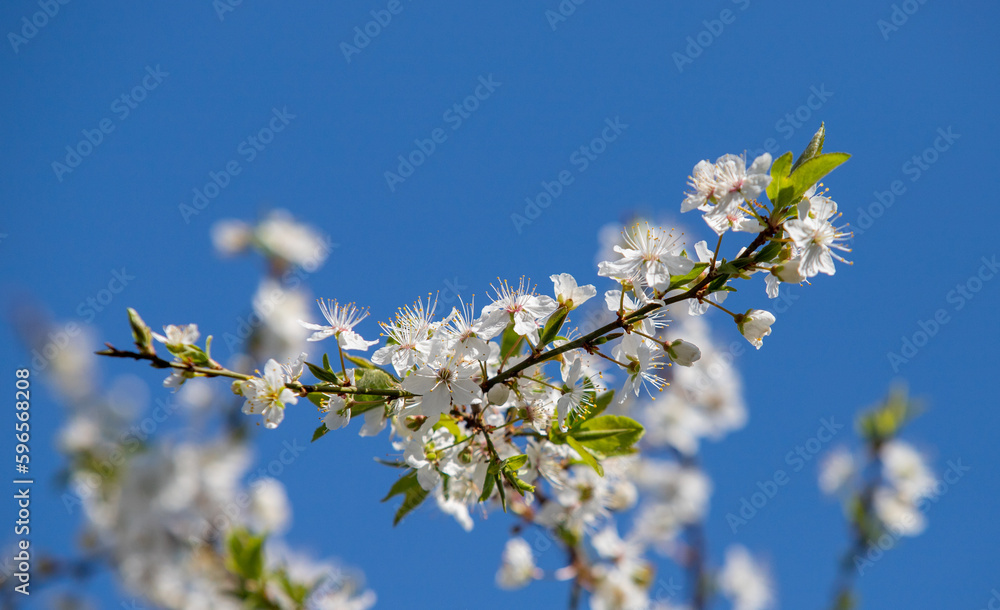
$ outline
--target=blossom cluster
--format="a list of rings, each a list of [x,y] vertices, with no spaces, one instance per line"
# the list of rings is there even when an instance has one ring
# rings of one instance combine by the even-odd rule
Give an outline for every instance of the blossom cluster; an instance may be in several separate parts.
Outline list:
[[[744,425],[747,419],[738,378],[724,352],[715,346],[702,315],[712,308],[726,313],[746,340],[759,350],[776,320],[771,312],[751,307],[740,313],[727,309],[727,299],[738,283],[762,272],[767,296],[774,299],[782,282],[799,283],[820,273],[831,275],[847,234],[834,227],[837,205],[819,189],[819,180],[847,159],[847,154],[822,152],[823,128],[793,165],[791,152],[774,160],[766,153],[748,164],[744,156],[729,155],[696,164],[681,212],[698,210],[718,238],[714,248],[702,240],[689,247],[676,232],[641,221],[625,229],[596,273],[614,284],[603,292],[567,273],[551,275],[552,290],[540,290],[528,280],[498,282],[481,310],[472,301],[439,313],[433,297],[399,309],[392,319],[379,323],[385,340],[367,359],[363,355],[378,344],[361,326],[369,311],[332,299],[318,301],[323,320],[297,319],[309,342],[332,341],[330,353],[307,362],[307,354],[266,359],[263,373],[250,374],[224,368],[194,344],[196,327],[167,327],[165,336],[153,335],[135,313],[132,330],[139,353],[109,349],[105,355],[151,360],[155,366],[175,369],[166,385],[176,388],[193,377],[234,377],[233,391],[245,399],[243,413],[262,415],[266,428],[277,428],[290,406],[310,402],[323,417],[313,441],[361,417],[360,434],[373,437],[386,429],[403,473],[387,495],[402,498],[396,522],[430,498],[466,530],[473,529],[475,512],[498,506],[526,524],[550,531],[568,550],[571,562],[555,574],[589,591],[592,608],[643,607],[650,605],[654,571],[649,552],[664,554],[708,579],[740,609],[761,610],[774,602],[768,572],[741,547],[731,547],[724,566],[710,577],[710,567],[689,558],[701,556],[696,533],[706,514],[712,485],[696,460],[701,440],[717,439]],[[521,586],[542,575],[524,541],[515,537],[504,551],[497,582],[506,588]],[[592,331],[572,327],[573,312],[588,304],[604,322]],[[721,247],[728,231],[749,233],[748,242],[726,258]],[[622,535],[613,515],[635,510],[630,530]],[[238,242],[231,227],[217,232],[221,244]],[[152,340],[165,344],[173,361],[157,356]],[[273,257],[280,247],[261,245]],[[301,379],[307,369],[316,382]]]

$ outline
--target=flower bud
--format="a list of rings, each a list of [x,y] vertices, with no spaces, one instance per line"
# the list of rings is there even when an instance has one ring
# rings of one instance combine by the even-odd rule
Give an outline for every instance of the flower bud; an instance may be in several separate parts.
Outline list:
[[[692,343],[679,339],[669,343],[664,342],[664,347],[671,360],[679,365],[688,367],[701,358],[701,353],[699,348]]]
[[[771,271],[780,281],[788,283],[801,283],[807,278],[801,274],[800,267],[800,259],[792,259],[782,265],[776,266]]]
[[[504,384],[496,384],[490,388],[487,394],[487,397],[490,404],[500,406],[506,403],[509,397],[510,392],[510,388]]]
[[[136,310],[132,308],[128,308],[127,310],[132,333],[135,343],[141,353],[146,354],[155,355],[155,349],[152,344],[153,339],[151,330],[142,319]]]

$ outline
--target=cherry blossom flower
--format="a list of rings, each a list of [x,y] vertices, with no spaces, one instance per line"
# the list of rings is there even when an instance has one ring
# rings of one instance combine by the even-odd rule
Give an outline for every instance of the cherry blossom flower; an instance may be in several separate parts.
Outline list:
[[[628,280],[635,274],[641,272],[647,285],[655,290],[663,290],[669,285],[671,276],[685,274],[692,270],[695,263],[681,253],[681,245],[675,237],[659,228],[654,228],[645,223],[645,227],[635,226],[633,230],[623,234],[627,247],[615,246],[614,250],[624,257],[617,261],[604,261],[599,264],[599,275],[619,280]]]
[[[262,376],[243,381],[239,385],[242,394],[246,400],[241,411],[246,414],[261,414],[265,420],[265,426],[269,429],[274,429],[281,423],[284,417],[284,409],[287,404],[295,404],[298,400],[298,395],[286,387],[286,383],[297,379],[301,373],[302,361],[305,355],[303,353],[296,365],[282,367],[272,358],[265,365],[265,371]]]
[[[562,305],[566,305],[569,309],[574,309],[596,295],[596,288],[592,285],[578,286],[576,279],[571,275],[567,273],[549,276],[554,283],[555,291],[558,303]]]
[[[513,320],[515,333],[529,339],[533,345],[537,345],[539,338],[538,329],[542,326],[542,322],[558,307],[558,303],[550,297],[542,295],[535,295],[525,286],[523,277],[517,287],[513,288],[505,281],[501,282],[499,288],[494,287],[497,296],[492,303],[483,308],[483,328],[502,331],[509,321]]]
[[[151,333],[153,337],[173,350],[177,350],[183,348],[183,346],[192,345],[196,342],[200,335],[196,324],[182,325],[184,326],[170,325],[164,326],[165,336],[158,333]]]
[[[302,321],[298,322],[305,328],[316,331],[306,340],[311,341],[319,341],[332,336],[336,338],[341,349],[366,351],[370,347],[379,341],[367,341],[351,329],[368,316],[368,311],[361,312],[352,303],[341,306],[335,300],[323,301],[317,301],[324,316],[329,323],[329,326],[319,325]]]
[[[738,321],[738,326],[741,333],[759,350],[762,345],[763,338],[771,334],[771,326],[776,320],[773,314],[764,310],[754,309],[750,309],[746,314],[742,314]]]

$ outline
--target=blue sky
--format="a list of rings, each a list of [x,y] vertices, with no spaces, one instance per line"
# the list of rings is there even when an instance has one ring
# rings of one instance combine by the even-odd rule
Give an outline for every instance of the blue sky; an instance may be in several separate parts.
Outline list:
[[[260,264],[219,260],[212,251],[208,228],[221,217],[251,218],[276,205],[312,221],[338,244],[326,266],[308,278],[316,294],[369,305],[376,320],[417,297],[455,285],[481,295],[497,276],[544,278],[563,271],[598,284],[593,256],[599,227],[641,213],[676,219],[687,176],[697,161],[743,150],[801,150],[821,121],[827,122],[827,148],[854,155],[826,181],[846,220],[859,227],[851,267],[840,265],[836,276],[793,289],[763,350],[739,356],[751,413],[748,427],[703,452],[715,488],[707,533],[714,556],[736,541],[771,559],[783,608],[822,608],[846,537],[838,506],[820,496],[811,462],[746,527],[733,535],[723,516],[785,463],[785,455],[814,435],[824,417],[846,422],[901,380],[931,408],[909,428],[907,437],[932,456],[938,473],[956,459],[972,469],[929,510],[929,530],[889,553],[859,582],[864,607],[981,608],[1000,585],[997,450],[996,374],[1000,286],[985,263],[1000,255],[990,203],[998,159],[998,5],[983,1],[768,3],[748,0],[683,3],[585,1],[562,21],[546,15],[560,3],[474,3],[443,8],[406,0],[358,53],[343,50],[389,2],[317,4],[243,3],[220,15],[209,0],[152,5],[67,3],[28,36],[21,29],[40,9],[37,2],[19,0],[0,7],[0,27],[8,44],[0,52],[3,75],[0,165],[2,290],[5,309],[31,298],[60,320],[81,320],[80,304],[108,286],[116,270],[135,277],[105,310],[92,314],[101,338],[127,344],[123,308],[135,306],[151,324],[195,322],[207,332],[224,333],[248,309]],[[391,506],[377,503],[397,474],[370,459],[389,450],[383,439],[359,439],[351,432],[313,447],[283,475],[297,512],[290,540],[362,568],[385,607],[402,607],[411,594],[450,607],[563,604],[565,587],[545,582],[515,594],[493,592],[492,579],[509,522],[496,513],[469,535],[434,510],[421,510],[392,530]],[[35,399],[36,477],[53,481],[36,507],[36,546],[65,551],[75,529],[53,491],[58,460],[51,454],[61,408],[41,389]],[[290,438],[308,439],[315,421],[295,418],[258,440],[259,461],[266,464]],[[564,171],[573,181],[528,225],[511,219]],[[0,326],[0,354],[9,375],[30,358],[9,325]],[[401,182],[385,179],[423,141],[437,138],[433,152]],[[916,333],[937,315],[943,322],[907,362],[890,360]],[[624,125],[605,149],[584,164],[574,152],[601,135],[608,122]],[[159,393],[159,373],[108,361],[105,374],[138,373]],[[768,307],[761,289],[730,297],[741,307]],[[247,139],[269,126],[280,130],[256,145]],[[198,209],[194,191],[216,194]],[[683,223],[702,236],[701,221],[691,216]],[[739,339],[734,329],[723,327],[722,339]],[[204,190],[216,175],[225,188]]]

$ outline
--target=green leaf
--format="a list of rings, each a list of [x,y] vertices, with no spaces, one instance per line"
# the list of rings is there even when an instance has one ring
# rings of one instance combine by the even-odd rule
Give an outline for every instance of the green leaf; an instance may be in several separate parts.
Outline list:
[[[586,399],[593,396],[593,403],[589,404],[586,402],[582,403],[581,407],[587,407],[574,410],[569,413],[566,419],[565,425],[570,428],[576,428],[579,422],[596,417],[606,409],[612,401],[614,394],[614,390],[610,390],[601,394],[597,395],[596,390],[593,386],[585,381],[585,387],[587,391],[585,395]]]
[[[494,474],[493,477],[495,480],[497,490],[501,501],[501,505],[504,512],[506,512],[506,497],[505,492],[502,481],[499,474]]]
[[[357,371],[355,373],[355,380],[357,387],[361,390],[377,390],[392,389],[396,387],[394,378],[381,369],[362,369],[360,378]],[[384,397],[376,395],[356,395],[357,401],[371,401],[384,399]]]
[[[230,533],[228,544],[229,555],[227,561],[229,569],[235,574],[249,580],[258,580],[262,577],[264,561],[263,550],[264,537],[253,535],[244,528],[238,528]]]
[[[304,606],[307,597],[310,591],[310,587],[299,583],[292,582],[287,573],[286,568],[280,568],[276,573],[276,577],[285,593],[291,598],[291,600],[300,606]]]
[[[580,455],[583,462],[591,466],[600,476],[604,477],[604,471],[602,466],[595,456],[588,451],[583,445],[571,436],[567,436],[566,439],[567,443]]]
[[[569,312],[569,308],[564,305],[560,305],[550,316],[540,336],[540,341],[538,347],[545,346],[556,338]]]
[[[407,514],[419,506],[428,496],[429,492],[417,485],[417,487],[407,492],[402,503],[394,516],[393,525],[397,525]]]
[[[590,343],[595,346],[600,345],[612,341],[624,335],[621,331],[616,333],[612,333],[595,339]]]
[[[520,343],[523,337],[517,334],[513,329],[513,323],[509,323],[502,334],[500,356],[505,360],[517,354],[520,349]]]
[[[771,180],[766,190],[767,197],[772,203],[776,209],[781,206],[779,201],[781,192],[786,186],[792,163],[792,153],[789,151],[776,159],[772,164],[770,172],[771,176]]]
[[[309,362],[305,362],[311,373],[319,380],[337,385],[341,385],[341,381],[334,373]],[[324,354],[324,360],[326,360],[326,356]]]
[[[324,352],[322,361],[324,369],[331,372],[333,371],[332,367],[330,363],[328,355]]]
[[[311,442],[314,442],[326,434],[330,431],[325,424],[322,424],[315,430],[311,440]]]
[[[589,412],[588,419],[594,418],[602,413],[611,403],[614,397],[615,391],[612,389],[596,396],[594,408]]]
[[[484,481],[483,490],[479,498],[479,502],[483,502],[488,500],[492,494],[496,482],[494,474],[488,474]]]
[[[625,416],[605,415],[582,422],[577,428],[568,432],[571,438],[588,448],[606,455],[618,455],[631,452],[633,447],[641,438],[644,433],[644,427],[634,420]]]
[[[393,525],[397,525],[401,521],[403,517],[416,508],[425,500],[429,492],[421,487],[417,478],[417,471],[412,469],[395,482],[382,502],[384,502],[397,495],[403,494],[404,498],[403,501],[396,513],[394,518]]]
[[[434,424],[433,428],[436,429],[444,428],[450,432],[455,438],[455,442],[458,442],[462,440],[463,436],[461,431],[454,419],[449,415],[442,413],[438,422]]]
[[[681,275],[672,275],[668,289],[668,291],[678,289],[685,286],[700,276],[708,267],[710,263],[695,263],[694,267],[688,273]]]
[[[769,262],[780,254],[783,244],[780,242],[770,242],[761,249],[753,258],[754,262]]]
[[[380,502],[385,502],[396,495],[403,494],[415,485],[419,486],[416,470],[411,468],[409,471],[402,476],[394,483],[385,497]]]
[[[502,464],[504,469],[509,469],[516,472],[518,470],[528,461],[528,456],[525,454],[521,454],[505,459]]]
[[[352,355],[345,353],[345,358],[356,366],[360,368],[380,371],[391,377],[394,381],[398,382],[400,381],[394,374],[387,370],[382,368],[375,364],[371,360],[358,356]]]
[[[316,406],[322,409],[327,406],[323,403],[327,400],[327,395],[319,392],[315,392],[307,394],[307,399],[311,402]]]
[[[791,174],[790,179],[793,189],[787,204],[796,204],[805,192],[837,167],[849,159],[850,155],[846,153],[835,152],[818,155],[806,161]]]
[[[510,485],[516,489],[522,496],[524,492],[534,492],[536,487],[523,481],[519,478],[515,471],[509,468],[504,468],[503,475]]]
[[[806,161],[822,153],[822,149],[825,138],[825,124],[822,122],[820,127],[814,135],[809,143],[791,167],[791,172],[794,173],[796,169]]]

